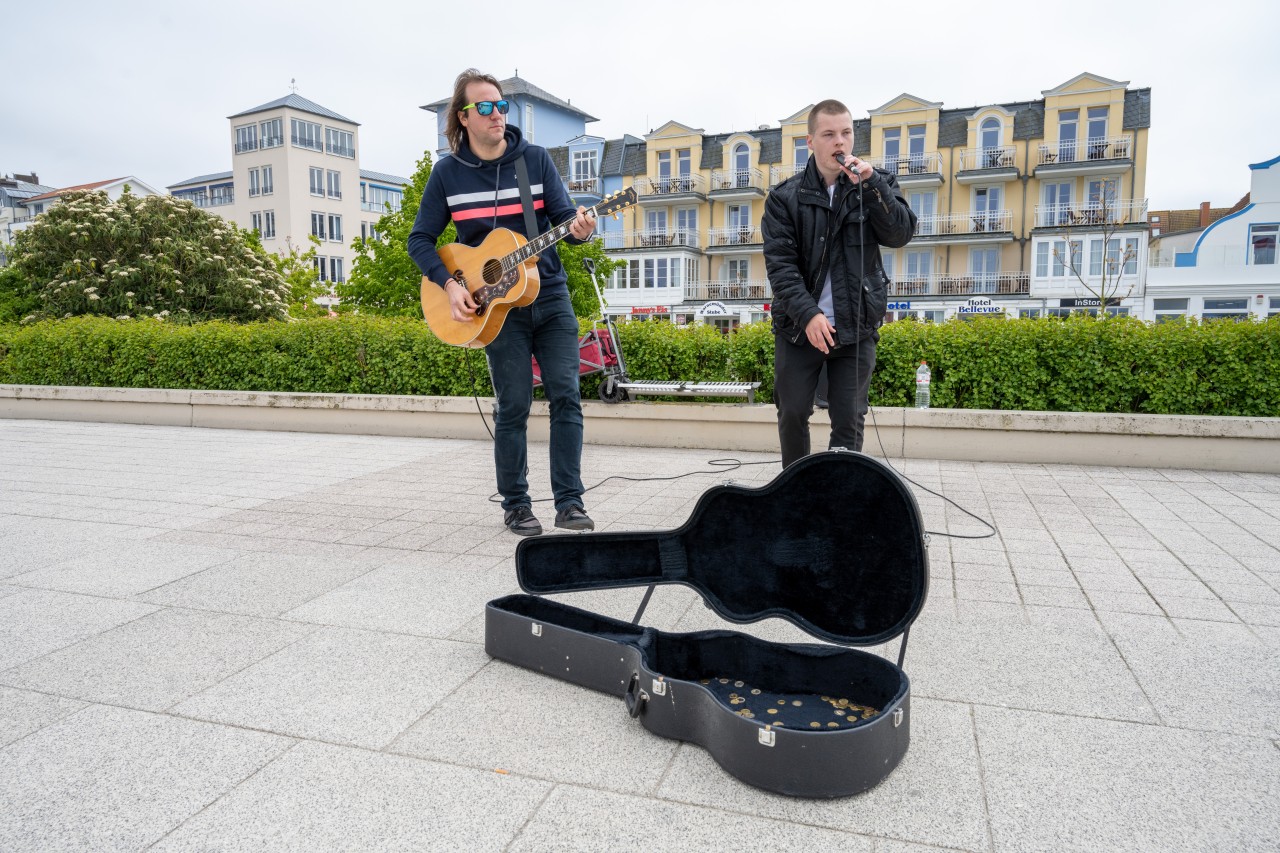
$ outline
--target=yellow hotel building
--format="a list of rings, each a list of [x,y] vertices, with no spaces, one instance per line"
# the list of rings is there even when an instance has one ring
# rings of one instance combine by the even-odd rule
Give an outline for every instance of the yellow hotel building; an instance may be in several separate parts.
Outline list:
[[[894,174],[919,220],[916,236],[906,248],[882,251],[891,282],[891,320],[911,315],[930,321],[989,313],[1017,316],[1062,313],[1098,306],[1079,277],[1096,285],[1108,265],[1115,270],[1108,311],[1141,315],[1148,244],[1144,171],[1150,121],[1150,90],[1086,73],[1042,92],[1042,99],[954,109],[906,93],[855,120],[855,154]],[[614,316],[668,318],[677,323],[710,322],[725,328],[767,318],[771,294],[764,269],[760,224],[768,191],[805,167],[807,107],[771,127],[711,135],[671,120],[642,138],[630,137],[605,143],[600,171],[605,188],[635,185],[640,203],[601,229],[608,253],[625,264],[610,281],[605,295]]]

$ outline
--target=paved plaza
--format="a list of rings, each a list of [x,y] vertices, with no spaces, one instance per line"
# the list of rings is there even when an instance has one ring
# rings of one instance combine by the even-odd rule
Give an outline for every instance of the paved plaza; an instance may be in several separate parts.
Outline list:
[[[892,460],[899,471],[996,524],[991,539],[951,539],[936,533],[983,534],[982,524],[919,488],[915,490],[931,540],[929,600],[912,630],[904,667],[912,681],[911,746],[900,768],[868,793],[831,801],[795,800],[746,787],[720,769],[702,748],[649,735],[618,700],[489,659],[483,648],[484,603],[518,589],[512,561],[517,538],[501,528],[488,441],[417,439],[0,419],[0,851],[115,850],[768,851],[1280,850],[1280,476],[1181,470]],[[777,455],[587,446],[583,477],[588,507],[600,530],[663,529],[684,523],[702,491],[725,480],[762,485],[778,474]],[[669,632],[731,627],[783,642],[809,639],[786,622],[726,626],[687,587],[659,586],[643,621]],[[642,589],[563,595],[563,601],[629,620]],[[530,481],[537,498],[548,495],[547,447],[532,444]],[[732,470],[708,464],[727,455],[751,464]],[[555,512],[544,502],[534,507],[548,529]]]

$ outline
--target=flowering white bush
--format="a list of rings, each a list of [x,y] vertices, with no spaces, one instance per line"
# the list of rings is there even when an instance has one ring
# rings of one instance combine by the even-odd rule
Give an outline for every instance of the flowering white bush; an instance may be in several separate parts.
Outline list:
[[[239,228],[172,196],[139,197],[127,192],[113,203],[101,192],[71,192],[15,237],[12,266],[34,287],[40,303],[34,319],[92,314],[118,318],[152,317],[167,321],[193,322],[214,319],[249,321],[285,318],[287,309],[279,294],[286,291],[285,282],[266,253]]]

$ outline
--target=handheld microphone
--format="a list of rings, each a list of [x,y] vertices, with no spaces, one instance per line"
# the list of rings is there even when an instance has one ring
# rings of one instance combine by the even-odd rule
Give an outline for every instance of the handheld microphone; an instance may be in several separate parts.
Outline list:
[[[855,185],[862,185],[863,180],[855,168],[851,166],[847,166],[846,159],[847,159],[843,153],[838,152],[834,155],[837,162],[854,172]]]

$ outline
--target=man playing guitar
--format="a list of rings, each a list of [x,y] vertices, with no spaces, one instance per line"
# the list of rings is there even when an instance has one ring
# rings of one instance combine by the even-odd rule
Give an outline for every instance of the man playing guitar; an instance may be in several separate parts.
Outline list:
[[[446,290],[453,321],[466,322],[477,315],[478,306],[466,287],[457,282],[436,251],[436,241],[451,219],[456,224],[459,243],[476,247],[495,228],[507,228],[531,239],[571,219],[570,240],[580,244],[591,238],[595,225],[594,215],[584,207],[575,208],[547,151],[524,140],[519,128],[507,126],[508,104],[495,77],[470,68],[457,76],[445,130],[453,154],[434,166],[406,247],[423,275]],[[527,423],[533,395],[532,357],[537,357],[550,410],[550,474],[556,510],[555,526],[571,530],[595,529],[584,509],[580,474],[583,431],[579,384],[578,324],[569,297],[566,274],[553,244],[542,252],[536,265],[541,287],[533,304],[511,308],[499,333],[485,349],[497,401],[495,408],[495,469],[507,528],[520,536],[540,535],[542,526],[532,511],[527,480]],[[538,231],[527,233],[515,163],[524,158]]]

